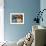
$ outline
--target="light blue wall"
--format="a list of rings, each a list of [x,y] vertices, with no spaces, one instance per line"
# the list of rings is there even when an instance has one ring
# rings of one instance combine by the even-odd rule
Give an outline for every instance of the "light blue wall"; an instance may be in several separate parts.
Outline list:
[[[38,0],[4,0],[4,30],[5,34],[4,32],[5,38],[5,40],[12,41],[17,41],[21,38],[25,36],[28,32],[32,30],[32,24],[36,24],[33,22],[34,17],[38,16],[35,14],[38,10],[39,12],[40,6],[40,1]],[[18,24],[11,25],[13,24],[10,24],[10,13],[12,12],[19,13],[23,12],[21,13],[24,13],[24,18],[25,18],[24,20],[24,24],[20,25],[21,24],[16,25]]]
[[[45,26],[46,28],[46,10],[43,12],[42,18],[43,16],[43,21],[44,22],[40,21],[40,25]],[[43,11],[41,10],[46,9],[46,4],[46,0],[41,0],[40,3],[40,10]]]

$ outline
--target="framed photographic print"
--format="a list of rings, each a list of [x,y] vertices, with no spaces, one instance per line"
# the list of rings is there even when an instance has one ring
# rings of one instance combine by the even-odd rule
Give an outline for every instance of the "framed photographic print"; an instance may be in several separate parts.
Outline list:
[[[24,24],[24,13],[10,13],[10,24]]]

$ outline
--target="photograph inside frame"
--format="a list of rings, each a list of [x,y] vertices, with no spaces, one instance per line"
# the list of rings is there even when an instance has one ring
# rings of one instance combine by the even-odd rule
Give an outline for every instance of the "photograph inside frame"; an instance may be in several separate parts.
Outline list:
[[[10,20],[12,24],[23,24],[24,22],[24,13],[13,13],[15,14],[12,13],[10,17]]]

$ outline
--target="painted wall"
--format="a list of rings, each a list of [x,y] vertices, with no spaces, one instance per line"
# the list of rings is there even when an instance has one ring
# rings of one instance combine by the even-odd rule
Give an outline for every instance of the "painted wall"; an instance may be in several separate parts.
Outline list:
[[[43,16],[43,23],[41,20],[40,25],[41,25],[46,27],[46,10],[43,12],[42,18]],[[46,4],[46,0],[41,0],[40,3],[40,10],[43,11],[41,10],[46,9]]]
[[[37,24],[33,22],[34,17],[38,16],[36,15],[36,11],[37,13],[40,9],[40,0],[4,0],[4,30],[5,40],[10,41],[17,41],[21,38],[25,36],[28,32],[32,30],[32,25]],[[20,12],[24,13],[24,24],[17,24],[19,25],[16,24],[12,25],[14,24],[10,24],[10,13],[13,13],[11,12],[18,13],[22,13]]]

